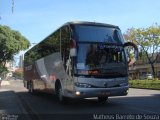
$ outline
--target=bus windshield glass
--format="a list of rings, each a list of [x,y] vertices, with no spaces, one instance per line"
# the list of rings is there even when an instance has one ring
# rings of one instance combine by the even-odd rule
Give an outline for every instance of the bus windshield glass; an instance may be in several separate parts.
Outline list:
[[[110,77],[118,77],[123,76],[121,77],[127,76],[127,67],[125,53],[123,46],[123,42],[124,42],[119,32],[120,31],[115,28],[100,27],[94,26],[77,26],[76,29],[76,35],[79,37],[76,39],[77,43],[77,52],[76,69],[76,73],[79,75],[89,75],[96,76],[101,77],[99,76],[105,77],[103,76]],[[115,38],[114,34],[117,34]],[[116,31],[117,33],[113,33]]]
[[[78,41],[89,42],[97,42],[112,43],[123,44],[124,42],[124,40],[119,29],[118,28],[110,27],[94,26],[76,25],[78,26],[75,26],[76,31],[77,35],[76,33],[76,38]]]

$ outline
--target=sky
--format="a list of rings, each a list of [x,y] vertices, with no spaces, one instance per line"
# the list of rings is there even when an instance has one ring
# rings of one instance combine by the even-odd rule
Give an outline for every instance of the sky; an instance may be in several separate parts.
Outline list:
[[[159,13],[160,9],[160,0],[14,0],[14,9],[12,14],[12,0],[0,0],[0,24],[8,26],[12,29],[18,31],[24,36],[32,43],[38,43],[59,27],[65,23],[69,21],[86,21],[106,23],[116,25],[120,27],[123,34],[129,28],[133,27],[138,28],[145,28],[150,26],[156,23],[160,24],[160,17]]]
[[[33,46],[41,41],[54,31],[65,23],[71,21],[84,21],[97,22],[111,24],[119,26],[123,34],[128,30],[127,29],[134,27],[135,28],[146,28],[156,23],[160,25],[160,0],[5,0],[0,0],[0,25],[4,25],[8,26],[12,29],[18,31],[29,40]],[[19,56],[25,52],[22,51],[17,55],[15,57],[16,66],[19,60]],[[12,13],[12,6],[14,11]],[[14,1],[14,8],[13,5],[13,1]]]

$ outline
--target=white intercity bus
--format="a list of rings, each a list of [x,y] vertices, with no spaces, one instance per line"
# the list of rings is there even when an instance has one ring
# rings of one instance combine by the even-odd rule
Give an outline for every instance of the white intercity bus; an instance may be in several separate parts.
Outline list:
[[[58,29],[32,48],[25,53],[24,58],[24,85],[31,93],[37,91],[43,91],[47,92],[54,93],[58,96],[60,102],[65,102],[69,98],[84,98],[97,97],[99,102],[104,102],[111,96],[120,96],[127,95],[128,90],[129,86],[128,81],[128,65],[133,63],[137,59],[138,53],[138,49],[136,45],[130,42],[125,42],[125,41],[118,26],[107,24],[91,22],[68,22]],[[128,52],[132,47],[134,56],[135,57],[129,58],[130,54]]]

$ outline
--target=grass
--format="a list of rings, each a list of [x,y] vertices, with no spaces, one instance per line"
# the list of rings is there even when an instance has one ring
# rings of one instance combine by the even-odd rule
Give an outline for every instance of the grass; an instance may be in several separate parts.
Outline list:
[[[160,90],[160,80],[129,80],[130,87],[139,88],[151,89],[155,89]]]

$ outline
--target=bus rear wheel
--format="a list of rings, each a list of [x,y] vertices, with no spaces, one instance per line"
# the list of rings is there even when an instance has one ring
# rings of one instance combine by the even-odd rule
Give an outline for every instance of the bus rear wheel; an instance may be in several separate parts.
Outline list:
[[[108,97],[98,97],[98,102],[101,103],[106,103],[108,99]]]
[[[33,87],[33,83],[31,82],[32,81],[28,82],[28,91],[29,93],[33,93],[34,91]]]

